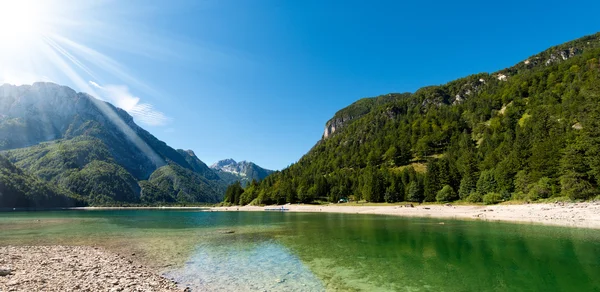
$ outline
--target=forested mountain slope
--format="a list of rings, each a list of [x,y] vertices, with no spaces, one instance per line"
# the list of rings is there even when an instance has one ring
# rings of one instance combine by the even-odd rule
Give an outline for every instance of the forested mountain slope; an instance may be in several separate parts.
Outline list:
[[[512,67],[493,73],[476,74],[441,85],[422,88],[411,94],[390,94],[370,99],[363,99],[340,111],[327,123],[323,139],[295,164],[269,176],[259,184],[249,185],[236,203],[264,203],[307,202],[319,199],[335,201],[345,196],[375,202],[416,201],[452,201],[460,199],[475,202],[484,200],[489,203],[511,199],[533,200],[555,196],[563,196],[575,199],[588,199],[600,194],[600,33],[551,48]]]
[[[131,116],[123,110],[83,93],[78,93],[67,87],[49,83],[36,83],[32,85],[14,86],[5,84],[0,87],[0,148],[5,156],[19,168],[63,189],[81,196],[88,203],[98,205],[121,203],[198,202],[218,202],[224,194],[225,183],[201,161],[187,152],[173,149],[136,124]]]
[[[0,156],[0,208],[12,208],[17,207],[28,208],[51,207],[70,207],[81,206],[85,204],[82,200],[78,199],[76,195],[55,187],[30,174],[26,173],[14,165],[4,157]]]

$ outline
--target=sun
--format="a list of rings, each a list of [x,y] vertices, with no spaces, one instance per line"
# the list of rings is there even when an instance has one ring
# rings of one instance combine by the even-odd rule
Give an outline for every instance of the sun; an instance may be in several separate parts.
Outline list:
[[[26,45],[32,41],[43,37],[44,29],[44,13],[43,1],[25,0],[0,0],[0,42],[4,46],[10,46],[19,47]]]

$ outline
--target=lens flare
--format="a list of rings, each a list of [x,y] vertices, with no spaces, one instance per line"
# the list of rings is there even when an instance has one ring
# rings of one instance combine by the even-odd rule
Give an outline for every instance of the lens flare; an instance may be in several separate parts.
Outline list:
[[[144,84],[128,73],[124,67],[110,57],[88,47],[85,43],[90,41],[97,40],[99,36],[105,36],[108,43],[126,43],[121,39],[109,39],[113,34],[111,29],[123,27],[106,20],[102,21],[102,17],[110,17],[111,13],[99,14],[105,4],[120,4],[115,2],[66,0],[0,0],[0,84],[7,83],[18,85],[29,84],[40,81],[50,81],[68,85],[102,100],[109,100],[116,104],[124,103],[120,100],[114,100],[105,95],[109,91],[99,91],[89,85],[91,80],[102,83],[101,76],[119,80],[127,84]],[[140,151],[144,153],[159,167],[165,164],[164,160],[154,152],[118,114],[106,103],[93,99],[96,106]],[[130,106],[130,115],[138,115],[137,120],[154,122],[157,120],[151,107],[139,107]],[[105,12],[111,10],[106,7]]]
[[[41,37],[44,32],[44,11],[50,12],[45,9],[43,2],[30,0],[0,0],[0,38],[3,47],[21,48],[30,45]]]

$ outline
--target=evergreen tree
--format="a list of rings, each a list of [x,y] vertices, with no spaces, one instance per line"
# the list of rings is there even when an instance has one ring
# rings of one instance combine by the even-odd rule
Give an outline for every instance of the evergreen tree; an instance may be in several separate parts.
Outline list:
[[[421,188],[420,190],[419,183],[416,181],[412,181],[408,184],[407,189],[406,200],[410,202],[421,202],[423,198]]]
[[[365,172],[364,175],[363,188],[362,186],[363,197],[366,201],[373,202],[383,202],[383,196],[385,191],[385,187],[382,175],[378,169],[372,167],[368,167]]]
[[[435,201],[436,194],[441,188],[440,178],[441,172],[438,161],[436,160],[429,161],[424,183],[424,201],[432,202]]]
[[[595,194],[595,189],[588,174],[590,169],[585,162],[585,150],[581,148],[582,143],[568,145],[561,161],[561,167],[562,175],[560,176],[561,192],[561,196],[566,196],[572,199],[587,199]]]
[[[492,171],[486,170],[487,171],[482,171],[476,185],[477,192],[483,195],[495,192],[497,188],[496,180]]]
[[[402,182],[397,176],[393,175],[392,176],[389,186],[386,188],[384,200],[389,203],[399,202],[403,200],[404,200],[404,188]]]
[[[241,196],[243,194],[244,190],[241,185],[240,181],[236,181],[236,182],[232,184],[227,188],[224,201],[235,205],[239,205]],[[188,196],[185,192],[180,191],[178,195],[179,200],[187,201],[185,198],[189,197]]]
[[[473,177],[473,175],[466,175],[461,179],[459,191],[458,195],[461,200],[466,200],[469,195],[473,192],[476,191],[476,181]]]

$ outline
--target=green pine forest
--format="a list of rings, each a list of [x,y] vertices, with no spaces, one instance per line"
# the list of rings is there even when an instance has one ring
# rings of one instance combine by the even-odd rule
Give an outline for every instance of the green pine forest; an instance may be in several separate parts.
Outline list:
[[[323,201],[336,202],[342,198],[372,202],[444,202],[461,201],[490,204],[511,200],[530,201],[559,197],[574,200],[596,199],[600,192],[600,33],[551,48],[512,67],[493,73],[476,74],[441,85],[422,88],[413,93],[391,94],[360,100],[337,113],[332,120],[344,120],[343,127],[336,127],[335,133],[321,140],[296,163],[257,182],[249,183],[244,190],[239,184],[230,185],[226,193],[225,202],[238,205],[255,204],[275,204]]]

